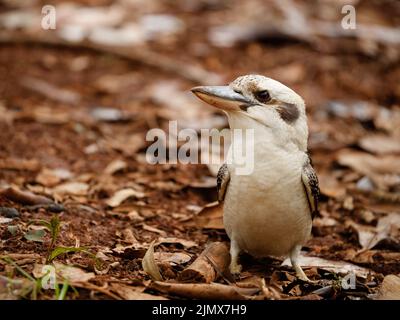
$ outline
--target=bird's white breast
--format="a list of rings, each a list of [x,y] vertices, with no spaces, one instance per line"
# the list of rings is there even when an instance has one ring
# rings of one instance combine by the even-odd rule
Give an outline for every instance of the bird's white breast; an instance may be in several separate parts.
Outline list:
[[[229,237],[237,242],[240,248],[254,256],[265,256],[270,255],[279,256],[286,255],[296,245],[303,244],[310,235],[312,221],[310,211],[301,177],[301,172],[305,156],[304,152],[299,151],[293,152],[271,146],[270,142],[264,139],[255,146],[254,171],[249,175],[235,175],[235,165],[228,165],[231,177],[224,201],[224,225]]]

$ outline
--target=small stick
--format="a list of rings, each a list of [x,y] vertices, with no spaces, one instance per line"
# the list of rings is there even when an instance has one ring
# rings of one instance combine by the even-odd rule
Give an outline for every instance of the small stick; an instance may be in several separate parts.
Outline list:
[[[215,242],[210,244],[209,244],[196,260],[188,267],[182,271],[179,275],[179,279],[182,281],[193,281],[204,282],[209,283],[215,280],[219,275],[223,275],[229,266],[230,258],[228,247],[224,243],[220,242]]]
[[[15,189],[15,188],[10,187],[3,190],[0,190],[0,196],[2,196],[14,202],[15,202],[26,205],[52,204],[55,204],[53,203],[55,202],[48,198],[43,196],[37,195],[28,191],[23,191]]]

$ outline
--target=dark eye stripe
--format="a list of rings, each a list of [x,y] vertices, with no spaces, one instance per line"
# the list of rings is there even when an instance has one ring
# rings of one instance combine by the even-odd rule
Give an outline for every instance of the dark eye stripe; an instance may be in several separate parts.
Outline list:
[[[287,103],[283,103],[282,105],[277,108],[277,110],[282,120],[283,120],[288,123],[292,123],[296,121],[299,118],[300,114],[298,109],[296,105],[294,104]]]

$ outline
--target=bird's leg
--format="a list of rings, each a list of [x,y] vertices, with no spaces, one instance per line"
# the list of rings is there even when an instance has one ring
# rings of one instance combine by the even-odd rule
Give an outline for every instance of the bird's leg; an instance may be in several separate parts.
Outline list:
[[[240,249],[236,241],[232,239],[231,241],[230,250],[231,259],[230,266],[230,272],[234,275],[240,274],[242,267],[239,263],[238,265],[238,259],[240,251]]]
[[[300,279],[304,281],[310,282],[310,281],[298,263],[298,258],[300,253],[301,247],[302,246],[298,245],[294,247],[290,253],[290,257],[291,263],[296,272],[296,276]]]

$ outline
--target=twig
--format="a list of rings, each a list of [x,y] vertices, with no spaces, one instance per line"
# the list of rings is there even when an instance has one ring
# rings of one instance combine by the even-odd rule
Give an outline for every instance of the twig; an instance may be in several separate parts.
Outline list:
[[[175,74],[181,77],[199,84],[205,83],[212,84],[216,84],[221,82],[221,78],[218,74],[204,70],[201,67],[190,64],[184,63],[155,52],[143,47],[137,48],[113,47],[109,46],[95,44],[88,41],[84,41],[77,43],[70,42],[54,37],[43,35],[35,35],[16,33],[2,33],[0,36],[0,44],[32,44],[48,46],[54,46],[78,49],[86,49],[91,50],[105,54],[109,54],[126,59],[144,64],[161,70],[166,72]]]
[[[79,103],[82,97],[77,93],[66,89],[62,89],[57,87],[52,84],[40,79],[30,77],[26,77],[21,80],[21,84],[25,87],[31,90],[41,94],[53,100],[64,103],[73,105]]]
[[[48,198],[43,196],[37,195],[28,191],[23,191],[15,189],[15,188],[10,187],[3,190],[0,190],[0,196],[2,196],[12,201],[26,205],[52,204],[55,204],[52,200]]]

